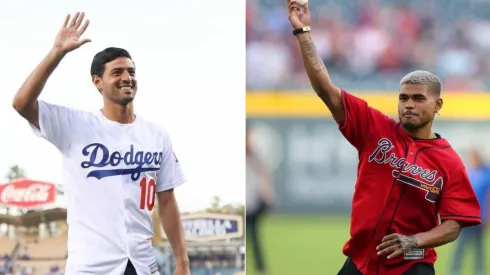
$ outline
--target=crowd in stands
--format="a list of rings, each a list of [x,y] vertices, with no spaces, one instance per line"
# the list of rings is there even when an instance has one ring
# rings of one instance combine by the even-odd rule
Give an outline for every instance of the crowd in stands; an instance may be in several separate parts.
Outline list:
[[[0,252],[0,275],[62,275],[66,256],[66,236],[62,236],[51,238],[47,238],[40,240],[33,237],[13,239],[1,235],[0,240],[1,247]],[[20,244],[16,253],[13,254],[17,256],[12,260],[12,255],[18,243]]]
[[[14,239],[0,236],[0,275],[62,275],[66,257],[66,235],[56,237],[44,238],[40,240],[38,238],[18,239]],[[215,256],[195,255],[190,256],[192,272],[196,275],[232,275],[237,273],[234,267],[234,258],[226,255],[219,254]],[[164,256],[159,250],[155,249],[154,251],[162,275],[164,274],[163,269],[165,262]],[[6,264],[11,262],[11,256],[17,244],[18,240],[21,245],[18,251],[16,259],[10,267],[6,268]]]
[[[412,70],[421,69],[436,73],[442,79],[444,90],[463,91],[487,90],[490,86],[490,59],[487,55],[490,51],[490,2],[474,0],[415,0],[411,1],[391,0],[345,0],[341,1],[325,0],[309,2],[312,19],[312,35],[316,44],[318,53],[326,65],[332,78],[337,85],[349,90],[396,90],[402,76]],[[285,1],[267,0],[247,0],[246,46],[247,50],[247,87],[249,92],[260,90],[309,90],[311,86],[305,73],[298,44],[291,32]]]

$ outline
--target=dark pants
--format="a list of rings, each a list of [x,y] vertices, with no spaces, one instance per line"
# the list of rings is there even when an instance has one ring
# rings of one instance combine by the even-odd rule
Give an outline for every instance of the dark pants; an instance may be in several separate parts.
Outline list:
[[[465,248],[469,246],[473,248],[475,253],[475,270],[474,274],[479,275],[485,274],[484,265],[484,230],[485,232],[484,226],[480,225],[465,228],[461,231],[460,235],[456,242],[456,247],[452,264],[452,274],[461,274],[461,264],[464,257]]]
[[[405,272],[399,275],[435,275],[435,270],[433,265],[432,264],[424,263],[416,263]],[[339,272],[338,275],[362,275],[362,274],[357,268],[350,258],[347,258],[347,259],[342,268]],[[392,275],[397,275],[395,274],[389,274]]]
[[[137,275],[136,271],[133,265],[129,259],[128,261],[125,272],[124,271],[124,275]]]
[[[260,237],[260,220],[266,212],[268,207],[266,203],[261,203],[260,207],[255,211],[251,213],[247,212],[246,217],[246,234],[247,240],[250,240],[251,242],[256,267],[256,271],[263,272],[267,269],[264,262],[264,257],[263,253],[262,244]]]

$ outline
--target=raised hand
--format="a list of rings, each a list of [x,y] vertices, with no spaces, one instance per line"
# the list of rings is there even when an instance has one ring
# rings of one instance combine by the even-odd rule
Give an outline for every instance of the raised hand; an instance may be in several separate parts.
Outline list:
[[[70,21],[70,15],[67,15],[64,22],[62,27],[57,35],[54,43],[54,47],[62,52],[67,53],[74,50],[78,48],[84,44],[92,40],[85,38],[81,39],[82,34],[85,32],[89,24],[89,20],[88,19],[82,24],[85,14],[83,13],[77,12]]]
[[[308,4],[307,2],[302,6],[294,0],[286,0],[288,4],[289,18],[291,24],[293,28],[302,28],[306,26],[310,26],[310,14]]]

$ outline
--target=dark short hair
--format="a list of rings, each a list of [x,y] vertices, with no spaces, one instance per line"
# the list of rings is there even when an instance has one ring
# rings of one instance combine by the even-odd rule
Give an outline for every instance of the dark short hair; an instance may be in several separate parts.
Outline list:
[[[128,51],[124,49],[120,48],[113,47],[109,47],[98,53],[94,56],[91,67],[91,76],[98,75],[96,76],[102,77],[103,74],[105,69],[105,64],[114,60],[121,57],[126,57],[132,60],[132,58]]]

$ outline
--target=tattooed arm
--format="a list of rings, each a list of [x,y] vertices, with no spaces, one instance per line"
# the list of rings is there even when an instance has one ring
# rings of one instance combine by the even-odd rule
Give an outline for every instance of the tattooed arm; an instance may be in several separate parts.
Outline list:
[[[344,121],[344,108],[342,102],[341,93],[340,89],[333,84],[330,78],[326,67],[320,57],[317,53],[315,45],[309,32],[301,34],[297,34],[297,38],[300,44],[301,51],[305,68],[313,88],[317,94],[327,106],[336,120],[342,125]]]
[[[333,116],[340,124],[344,124],[344,107],[342,101],[341,90],[333,84],[330,78],[326,67],[317,53],[315,46],[309,31],[296,36],[299,42],[305,68],[313,89],[326,105],[329,109]],[[310,15],[307,2],[303,7],[299,6],[296,2],[288,0],[289,18],[293,28],[301,28],[306,26],[310,26]]]
[[[388,255],[387,258],[390,259],[399,256],[416,248],[424,249],[425,248],[433,248],[447,244],[457,239],[461,230],[461,226],[458,221],[448,220],[443,222],[429,231],[416,234],[412,236],[408,236],[395,233],[384,237],[381,242],[381,244],[377,247],[378,255]]]
[[[461,230],[461,226],[458,221],[450,220],[446,220],[439,225],[435,227],[431,230],[426,232],[419,233],[414,236],[417,240],[418,248],[432,248],[436,247],[455,241],[459,235]]]

